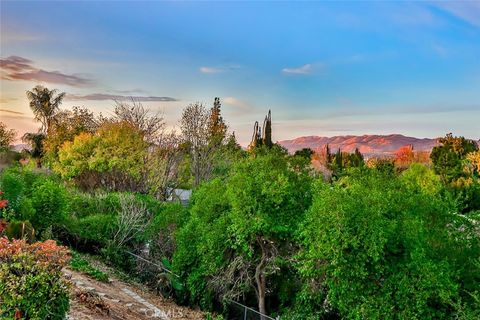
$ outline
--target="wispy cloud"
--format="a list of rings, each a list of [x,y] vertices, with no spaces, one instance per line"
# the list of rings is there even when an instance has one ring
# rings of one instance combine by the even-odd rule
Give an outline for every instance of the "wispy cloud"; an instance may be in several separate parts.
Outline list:
[[[11,56],[4,59],[0,59],[0,68],[2,71],[2,79],[14,81],[17,80],[25,80],[45,82],[48,83],[61,84],[78,87],[81,86],[87,86],[92,84],[92,80],[76,75],[70,75],[62,73],[58,71],[48,71],[38,68],[33,65],[33,61],[19,56]]]
[[[5,109],[0,109],[0,112],[3,112],[12,114],[21,115],[25,115],[23,114],[25,113],[16,111]]]
[[[253,107],[253,106],[246,102],[235,97],[230,96],[228,97],[223,97],[222,100],[224,104],[229,105],[235,108],[232,112],[233,115],[242,115],[251,113],[254,108]]]
[[[4,97],[0,97],[0,103],[8,103],[19,99],[16,98],[10,98]]]
[[[208,74],[214,74],[227,72],[239,69],[241,67],[237,65],[229,65],[227,66],[203,66],[199,68],[199,70],[201,73]]]
[[[178,99],[166,96],[132,96],[118,95],[103,93],[92,93],[94,94],[81,95],[71,94],[67,94],[66,99],[74,101],[84,101],[89,100],[93,101],[112,100],[128,100],[132,99],[141,102],[170,102],[179,101]]]
[[[43,35],[31,33],[18,31],[11,31],[14,27],[10,26],[6,26],[5,29],[9,31],[2,32],[2,37],[1,35],[0,42],[3,43],[9,43],[28,42],[41,41],[46,39],[47,38]],[[4,27],[3,24],[2,27]]]
[[[313,70],[313,65],[311,64],[305,64],[305,65],[298,67],[290,68],[286,68],[282,69],[282,72],[286,74],[310,74]]]
[[[476,1],[442,1],[436,3],[436,6],[445,11],[457,17],[458,18],[463,20],[474,26],[480,27],[480,2]]]
[[[111,91],[122,95],[131,95],[141,93],[145,93],[144,89],[136,88],[135,89],[127,90],[113,90]]]

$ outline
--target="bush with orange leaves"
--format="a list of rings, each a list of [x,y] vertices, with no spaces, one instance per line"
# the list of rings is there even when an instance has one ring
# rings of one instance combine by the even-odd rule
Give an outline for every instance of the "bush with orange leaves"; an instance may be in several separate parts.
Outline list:
[[[68,262],[70,258],[70,251],[65,247],[59,246],[52,240],[30,244],[23,240],[15,240],[11,241],[3,236],[0,240],[0,319],[29,319],[34,320],[47,319],[56,320],[64,319],[69,307],[69,286],[63,277],[62,269]]]

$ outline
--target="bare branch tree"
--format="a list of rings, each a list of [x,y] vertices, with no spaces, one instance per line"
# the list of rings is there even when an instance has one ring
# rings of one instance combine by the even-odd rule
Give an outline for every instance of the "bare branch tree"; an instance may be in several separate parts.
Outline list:
[[[149,160],[147,163],[147,170],[148,174],[146,178],[146,182],[149,187],[149,192],[154,195],[159,199],[164,201],[169,198],[174,189],[178,186],[178,168],[183,156],[183,152],[180,151],[181,138],[175,131],[168,133],[164,133],[157,138],[149,153]]]
[[[181,128],[184,141],[188,144],[192,161],[191,168],[192,174],[194,178],[194,186],[198,185],[209,178],[212,172],[213,166],[213,152],[215,148],[214,144],[210,143],[209,127],[210,111],[205,108],[201,103],[197,102],[189,105],[183,111],[181,122]]]
[[[131,103],[128,103],[124,101],[115,101],[114,119],[120,121],[124,121],[136,128],[144,135],[146,142],[153,143],[156,138],[165,130],[165,121],[163,116],[159,113],[153,113],[148,108],[144,108],[142,104],[132,98]]]
[[[150,214],[145,204],[135,201],[134,195],[126,194],[120,194],[119,197],[120,209],[117,216],[117,229],[113,238],[113,243],[119,247],[122,246],[134,238],[139,234],[144,231],[147,225]]]

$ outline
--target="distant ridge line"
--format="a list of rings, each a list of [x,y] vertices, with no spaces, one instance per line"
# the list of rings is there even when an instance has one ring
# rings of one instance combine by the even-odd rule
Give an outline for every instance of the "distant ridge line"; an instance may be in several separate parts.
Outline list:
[[[400,148],[407,145],[412,145],[415,151],[429,151],[438,144],[438,138],[420,138],[405,136],[401,134],[377,135],[370,135],[366,134],[361,136],[355,135],[345,135],[329,137],[315,136],[304,136],[289,140],[278,141],[278,142],[292,153],[303,148],[309,148],[313,150],[318,150],[328,144],[331,151],[340,150],[352,153],[357,147],[361,153],[368,155],[378,154],[379,155],[392,154]]]

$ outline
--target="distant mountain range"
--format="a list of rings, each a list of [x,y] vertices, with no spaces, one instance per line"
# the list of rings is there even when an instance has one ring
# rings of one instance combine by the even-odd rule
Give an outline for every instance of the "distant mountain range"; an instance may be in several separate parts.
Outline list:
[[[343,151],[352,152],[357,148],[361,153],[368,156],[374,156],[389,155],[393,153],[403,146],[412,145],[415,151],[430,151],[437,143],[437,139],[408,137],[400,134],[393,134],[389,135],[371,135],[355,136],[351,135],[330,137],[310,136],[301,137],[291,140],[285,140],[278,142],[292,153],[303,148],[309,148],[313,150],[319,150],[328,144],[332,152],[336,152],[339,148]]]
[[[27,144],[15,144],[17,145],[13,145],[12,150],[18,152],[20,152],[25,149],[28,150],[30,150],[31,149],[29,145]]]

